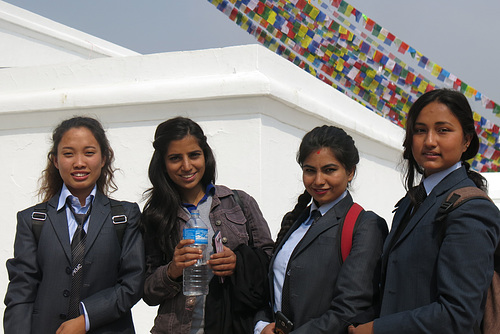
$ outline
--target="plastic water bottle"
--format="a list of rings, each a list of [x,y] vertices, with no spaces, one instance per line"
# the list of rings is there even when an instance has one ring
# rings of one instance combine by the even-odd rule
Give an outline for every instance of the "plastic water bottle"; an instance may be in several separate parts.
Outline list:
[[[187,245],[186,247],[198,248],[202,250],[203,254],[203,258],[199,259],[195,264],[183,269],[183,295],[190,296],[204,295],[208,294],[209,287],[208,289],[209,280],[207,260],[208,256],[208,252],[207,248],[208,244],[208,229],[206,224],[200,219],[198,210],[193,210],[190,219],[186,224],[183,230],[183,239],[191,239],[196,240],[194,244]]]

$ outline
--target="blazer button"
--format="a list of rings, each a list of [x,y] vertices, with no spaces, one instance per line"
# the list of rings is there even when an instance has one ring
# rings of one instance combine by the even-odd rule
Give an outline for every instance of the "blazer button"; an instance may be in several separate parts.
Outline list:
[[[70,291],[68,290],[64,290],[63,293],[64,298],[65,297],[69,297],[70,295]]]
[[[65,314],[59,314],[59,318],[62,320],[66,320],[67,319],[67,315]]]
[[[68,275],[72,273],[72,271],[70,267],[66,267],[66,274],[68,274]]]
[[[220,226],[222,224],[221,220],[216,220],[215,224],[216,226]]]
[[[227,244],[228,241],[227,237],[223,237],[222,239],[222,243],[225,244]]]

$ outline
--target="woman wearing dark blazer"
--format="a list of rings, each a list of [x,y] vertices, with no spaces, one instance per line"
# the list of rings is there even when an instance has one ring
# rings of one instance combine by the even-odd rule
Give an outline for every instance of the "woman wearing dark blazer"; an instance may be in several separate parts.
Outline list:
[[[303,171],[303,180],[306,190],[300,197],[294,210],[284,217],[270,266],[271,308],[258,313],[255,333],[273,333],[275,326],[274,312],[281,311],[293,324],[292,333],[346,333],[348,325],[353,319],[370,308],[376,298],[379,274],[377,270],[384,240],[387,234],[387,226],[384,220],[373,212],[363,211],[358,219],[353,237],[351,252],[343,264],[340,249],[340,233],[342,224],[353,202],[347,187],[353,178],[359,158],[358,152],[351,137],[339,128],[327,125],[313,129],[303,137],[297,159]],[[318,210],[321,216],[314,219]]]
[[[410,189],[406,196],[398,203],[391,230],[384,246],[382,277],[382,298],[380,318],[372,322],[350,329],[349,333],[440,333],[476,333],[481,323],[487,290],[492,278],[494,253],[498,244],[500,229],[500,213],[493,203],[485,199],[475,199],[468,201],[449,213],[443,222],[435,221],[438,210],[444,200],[453,190],[470,186],[486,189],[485,179],[480,175],[470,170],[466,161],[476,155],[479,145],[471,109],[466,99],[461,93],[444,89],[438,89],[422,95],[409,110],[404,148],[404,157],[407,163],[406,186]],[[415,173],[423,174],[421,186],[414,187]]]
[[[10,280],[5,299],[4,330],[6,334],[21,333],[51,334],[78,333],[135,333],[130,309],[141,298],[145,264],[144,248],[138,224],[141,215],[136,203],[114,201],[122,206],[117,212],[126,216],[127,220],[122,237],[118,237],[116,224],[123,220],[116,218],[112,222],[112,210],[110,200],[105,194],[110,188],[114,188],[112,163],[113,153],[100,123],[94,119],[85,117],[76,117],[62,122],[54,131],[52,148],[48,156],[48,165],[43,174],[40,194],[44,196],[45,205],[41,206],[43,212],[36,217],[44,220],[38,240],[33,226],[32,213],[41,209],[32,207],[19,212],[13,258],[6,261]],[[81,214],[83,225],[78,222]]]

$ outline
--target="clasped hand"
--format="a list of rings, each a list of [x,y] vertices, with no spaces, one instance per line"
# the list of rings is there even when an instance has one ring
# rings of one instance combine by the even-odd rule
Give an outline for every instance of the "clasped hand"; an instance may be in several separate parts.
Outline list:
[[[189,247],[185,247],[195,242],[191,239],[182,239],[175,248],[174,255],[172,261],[169,265],[167,271],[168,276],[172,279],[176,279],[181,276],[184,268],[194,265],[197,261],[203,257],[202,250],[197,248]],[[212,254],[208,263],[215,276],[229,276],[233,274],[236,266],[236,254],[229,248],[224,245],[223,252]]]

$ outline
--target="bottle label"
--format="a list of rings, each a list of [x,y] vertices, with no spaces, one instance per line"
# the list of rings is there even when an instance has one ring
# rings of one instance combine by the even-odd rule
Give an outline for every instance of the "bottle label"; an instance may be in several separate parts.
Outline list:
[[[191,239],[195,240],[195,244],[208,244],[208,229],[200,228],[188,228],[183,230],[183,239]]]

